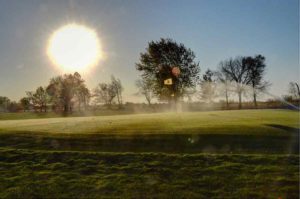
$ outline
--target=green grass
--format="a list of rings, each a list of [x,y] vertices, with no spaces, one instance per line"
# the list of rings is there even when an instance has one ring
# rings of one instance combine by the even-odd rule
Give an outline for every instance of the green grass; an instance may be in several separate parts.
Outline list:
[[[299,112],[283,110],[243,110],[241,111],[222,111],[200,112],[143,114],[105,116],[40,118],[32,119],[27,115],[25,120],[21,120],[21,115],[11,115],[10,119],[0,120],[0,198],[116,198],[253,198],[299,198]]]
[[[298,198],[299,184],[298,156],[294,155],[222,155],[200,154],[195,155],[144,153],[100,153],[68,152],[14,150],[2,149],[0,165],[0,198],[7,198],[110,198],[217,198]]]
[[[135,134],[172,134],[181,133],[188,134],[192,133],[203,134],[255,134],[259,135],[264,134],[285,134],[284,129],[274,127],[274,125],[293,128],[299,128],[299,113],[295,111],[273,110],[242,110],[240,111],[218,111],[204,112],[172,113],[142,114],[110,116],[78,117],[55,118],[39,119],[15,120],[4,120],[0,121],[0,131],[3,132],[11,131],[16,132],[39,132],[55,134],[96,134],[118,134],[122,135]]]
[[[298,140],[299,118],[299,112],[279,110],[244,110],[242,111],[224,111],[176,113],[142,114],[110,116],[78,117],[38,119],[16,120],[4,120],[0,121],[0,146],[27,149],[59,150],[94,151],[119,152],[145,152],[194,153],[203,152],[228,153],[298,153],[299,144]]]
[[[75,112],[67,114],[67,115],[63,113],[47,112],[28,112],[8,113],[0,113],[0,120],[15,120],[34,119],[48,118],[67,117],[74,117],[93,116],[98,116],[117,115],[132,114],[135,112],[132,110],[123,109],[115,110],[108,110],[104,109],[106,110],[87,111],[83,112]]]

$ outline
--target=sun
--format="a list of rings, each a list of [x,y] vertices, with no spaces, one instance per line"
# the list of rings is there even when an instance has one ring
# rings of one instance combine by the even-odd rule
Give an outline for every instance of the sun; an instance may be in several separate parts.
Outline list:
[[[47,54],[51,61],[62,70],[65,72],[82,72],[87,70],[96,65],[102,57],[101,45],[98,37],[96,31],[87,27],[83,25],[73,23],[64,26],[56,30],[50,37],[47,47]]]

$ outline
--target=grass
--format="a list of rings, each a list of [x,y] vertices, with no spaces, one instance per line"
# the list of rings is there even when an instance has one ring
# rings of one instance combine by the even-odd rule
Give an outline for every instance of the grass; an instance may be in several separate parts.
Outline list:
[[[242,110],[240,111],[215,111],[207,112],[167,113],[143,114],[108,116],[78,117],[37,119],[17,120],[4,120],[0,121],[0,132],[39,132],[55,134],[117,134],[121,135],[140,134],[191,134],[195,133],[200,134],[227,134],[272,135],[286,134],[284,127],[291,128],[299,128],[299,113],[295,111],[273,110]]]
[[[89,111],[83,112],[75,112],[67,115],[63,113],[47,112],[27,112],[29,111],[18,113],[9,113],[3,112],[5,113],[0,113],[0,120],[15,120],[34,119],[48,118],[67,117],[75,117],[94,116],[100,116],[115,115],[119,115],[132,114],[135,112],[132,110],[121,109],[119,110],[109,110],[104,109],[104,110]]]
[[[241,111],[220,111],[185,113],[138,114],[130,115],[76,117],[29,119],[20,120],[21,116],[17,116],[18,120],[0,120],[0,198],[125,198],[299,198],[299,112],[282,110],[243,110]]]
[[[299,184],[298,155],[222,155],[200,154],[193,155],[150,153],[98,153],[38,151],[2,149],[0,165],[0,198],[39,198],[43,197],[52,198],[128,198],[267,198],[298,198]]]

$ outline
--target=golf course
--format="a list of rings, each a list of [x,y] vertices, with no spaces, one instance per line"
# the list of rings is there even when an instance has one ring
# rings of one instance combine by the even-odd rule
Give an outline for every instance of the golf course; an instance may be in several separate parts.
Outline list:
[[[299,188],[299,112],[290,110],[234,110],[230,111],[221,111],[139,114],[75,117],[56,117],[43,115],[39,120],[35,114],[21,113],[8,113],[7,117],[3,114],[0,121],[0,198],[143,198],[294,198],[298,198]]]

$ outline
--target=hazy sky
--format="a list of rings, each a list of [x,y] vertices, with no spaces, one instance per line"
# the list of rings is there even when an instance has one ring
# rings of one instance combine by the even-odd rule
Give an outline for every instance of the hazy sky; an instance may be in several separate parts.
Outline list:
[[[215,69],[220,61],[238,55],[250,55],[261,54],[266,57],[267,69],[266,79],[272,83],[271,92],[276,95],[281,95],[286,93],[289,80],[299,81],[299,2],[295,0],[177,0],[148,1],[144,0],[72,0],[0,0],[0,95],[16,100],[25,95],[25,91],[33,90],[40,85],[46,86],[50,78],[62,73],[55,68],[46,55],[46,43],[52,31],[70,22],[75,22],[87,25],[97,31],[107,58],[99,63],[91,73],[82,75],[90,89],[94,88],[99,82],[109,81],[111,73],[121,79],[125,88],[124,95],[125,101],[135,99],[134,93],[136,93],[135,80],[139,77],[134,64],[138,61],[140,52],[144,51],[149,41],[158,40],[162,37],[169,37],[184,44],[195,52],[197,61],[200,61],[201,75],[208,68]]]

